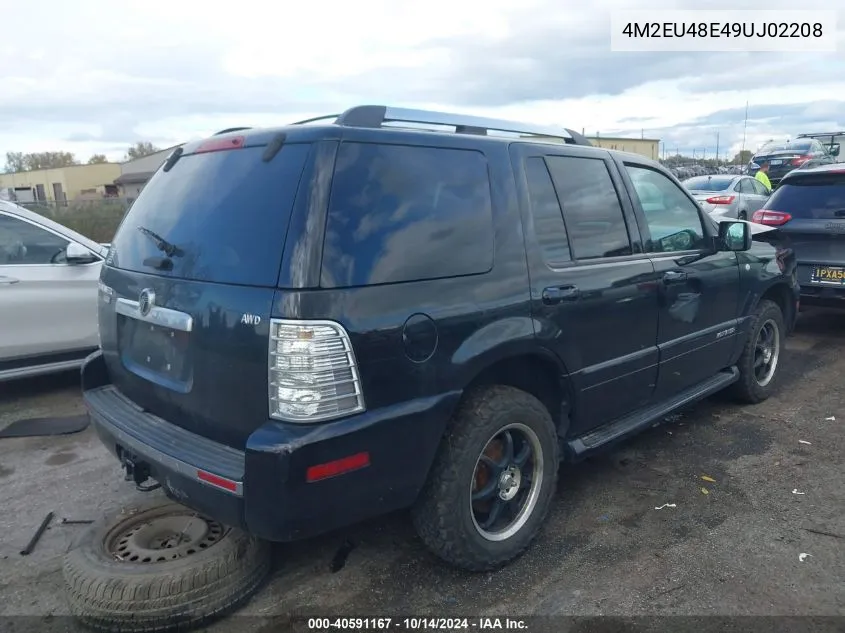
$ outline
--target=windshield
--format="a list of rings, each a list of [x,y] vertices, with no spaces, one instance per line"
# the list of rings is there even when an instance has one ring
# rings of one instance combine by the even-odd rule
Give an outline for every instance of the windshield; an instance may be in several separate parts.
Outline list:
[[[113,240],[111,257],[114,267],[180,278],[249,285],[272,286],[276,284],[289,219],[300,177],[310,145],[286,144],[275,158],[267,163],[261,160],[265,147],[255,147],[182,156],[167,173],[160,169],[145,187],[131,208]]]
[[[685,180],[682,184],[690,191],[722,191],[727,190],[734,181],[734,177],[724,177],[709,176],[705,177],[696,177]]]
[[[797,219],[826,219],[845,218],[845,174],[831,175],[797,178],[781,185],[773,194],[765,206],[767,208],[788,213]]]

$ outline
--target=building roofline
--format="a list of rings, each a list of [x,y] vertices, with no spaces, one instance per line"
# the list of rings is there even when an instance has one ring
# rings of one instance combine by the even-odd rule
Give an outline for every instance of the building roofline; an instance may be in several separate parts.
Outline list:
[[[590,140],[599,140],[622,141],[639,141],[656,142],[660,142],[660,139],[652,138],[624,137],[610,136],[586,136]]]
[[[117,163],[120,165],[125,165],[129,163],[144,159],[150,156],[167,152],[171,151],[186,144],[184,142],[169,147],[158,150],[150,154],[136,158],[131,159]]]

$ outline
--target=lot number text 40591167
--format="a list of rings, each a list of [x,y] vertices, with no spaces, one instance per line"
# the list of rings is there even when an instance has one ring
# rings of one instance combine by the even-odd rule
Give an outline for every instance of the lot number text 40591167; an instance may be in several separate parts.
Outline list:
[[[493,631],[500,630],[523,631],[527,633],[527,624],[524,620],[517,618],[487,617],[469,618],[407,617],[398,618],[388,617],[374,617],[362,618],[353,617],[349,618],[309,618],[307,624],[309,631],[324,632],[343,630],[356,631],[418,631],[422,632],[447,631]]]

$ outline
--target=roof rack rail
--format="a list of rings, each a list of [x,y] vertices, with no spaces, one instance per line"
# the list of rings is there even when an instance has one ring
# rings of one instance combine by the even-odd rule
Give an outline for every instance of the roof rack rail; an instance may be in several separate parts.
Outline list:
[[[809,138],[821,136],[834,136],[845,135],[845,131],[832,131],[828,132],[824,132],[804,133],[800,134],[795,138]]]
[[[582,135],[567,128],[559,128],[519,122],[435,111],[391,107],[382,105],[363,105],[350,108],[338,115],[324,115],[295,123],[303,124],[321,120],[334,119],[335,124],[342,126],[380,128],[386,123],[399,122],[433,125],[455,126],[455,133],[466,134],[487,135],[489,131],[509,132],[527,136],[560,139],[567,143],[579,145],[593,145]]]
[[[249,127],[234,127],[225,129],[219,131],[212,135],[220,135],[238,131],[247,130],[252,128]]]

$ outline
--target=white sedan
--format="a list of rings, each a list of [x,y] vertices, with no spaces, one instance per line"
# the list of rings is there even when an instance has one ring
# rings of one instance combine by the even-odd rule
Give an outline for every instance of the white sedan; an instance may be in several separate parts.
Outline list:
[[[10,202],[0,200],[0,381],[70,370],[80,366],[86,355],[97,349],[99,344],[97,311],[98,283],[101,267],[109,245],[99,244],[49,219]]]

